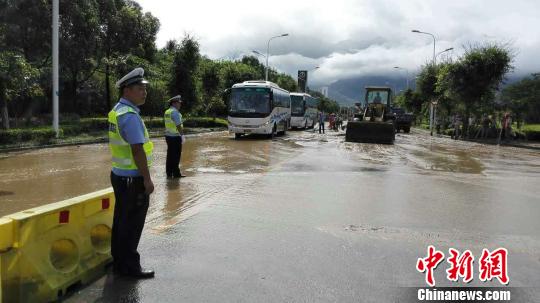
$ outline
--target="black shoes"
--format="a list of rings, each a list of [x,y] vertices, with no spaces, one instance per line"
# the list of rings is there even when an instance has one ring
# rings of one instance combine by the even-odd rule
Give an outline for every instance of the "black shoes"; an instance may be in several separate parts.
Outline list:
[[[179,175],[169,175],[168,174],[167,179],[172,179],[183,178],[187,176],[181,174]]]
[[[128,276],[139,279],[145,279],[154,278],[155,274],[156,273],[152,270],[148,269],[142,269],[141,267],[141,269],[137,271],[133,271],[128,273]]]
[[[125,270],[114,268],[114,273],[118,275],[137,279],[147,279],[152,278],[155,276],[155,272],[152,270],[140,268],[137,270]]]

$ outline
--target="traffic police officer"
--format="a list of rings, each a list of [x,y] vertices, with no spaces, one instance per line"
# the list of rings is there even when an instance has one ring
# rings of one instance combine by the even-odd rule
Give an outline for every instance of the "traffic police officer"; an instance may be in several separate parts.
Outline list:
[[[141,268],[140,257],[137,248],[142,232],[149,203],[149,195],[155,190],[149,171],[152,160],[153,145],[149,138],[147,130],[139,114],[139,106],[145,103],[147,93],[146,88],[147,81],[143,77],[145,71],[141,68],[136,68],[118,81],[115,86],[120,90],[121,99],[108,114],[109,130],[109,145],[112,156],[112,165],[111,180],[116,202],[114,212],[111,249],[115,273],[138,278],[150,278],[154,276],[154,271]]]
[[[181,173],[179,167],[182,150],[182,143],[184,142],[183,131],[183,125],[182,116],[179,111],[182,103],[181,95],[178,95],[168,100],[169,108],[164,112],[165,136],[167,145],[166,172],[167,178],[177,178],[184,177]]]

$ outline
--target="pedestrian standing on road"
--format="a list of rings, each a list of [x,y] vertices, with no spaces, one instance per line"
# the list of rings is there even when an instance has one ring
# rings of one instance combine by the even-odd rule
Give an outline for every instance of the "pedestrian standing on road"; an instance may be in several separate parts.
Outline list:
[[[456,140],[460,137],[461,133],[461,130],[460,130],[462,122],[460,117],[459,114],[456,114],[454,117],[454,122],[453,120],[454,128],[454,139]]]
[[[488,115],[489,125],[488,137],[492,137],[497,138],[497,122],[496,115],[495,117],[492,115]]]
[[[441,133],[441,119],[438,115],[435,119],[436,130],[436,134],[440,135]]]
[[[512,128],[511,127],[512,123],[512,119],[510,115],[510,113],[506,112],[503,117],[502,124],[502,138],[506,140],[512,138],[513,136]]]
[[[468,117],[467,134],[467,138],[471,138],[471,133],[473,129],[475,123],[475,119],[473,115],[472,115]]]
[[[490,120],[486,114],[485,113],[482,115],[482,119],[481,121],[482,125],[480,129],[477,133],[475,138],[485,139],[487,137],[489,129]]]
[[[185,140],[184,137],[184,133],[182,117],[181,113],[179,112],[182,102],[181,96],[178,95],[168,100],[169,108],[164,112],[165,133],[165,137],[167,145],[166,168],[166,172],[167,178],[180,178],[185,176],[181,174],[179,166],[181,160],[182,146]]]
[[[340,129],[342,128],[343,121],[341,115],[338,114],[336,117],[336,123],[338,132],[339,130]]]
[[[325,115],[323,111],[321,111],[320,110],[318,119],[319,121],[319,134],[321,134],[321,129],[323,134],[325,133]]]
[[[115,204],[112,230],[111,251],[113,259],[113,269],[116,274],[138,278],[154,278],[154,271],[141,268],[140,257],[137,249],[144,225],[149,203],[150,194],[155,190],[149,171],[152,161],[153,146],[144,123],[140,116],[140,111],[138,107],[144,104],[147,95],[146,88],[147,81],[143,78],[144,70],[140,67],[135,69],[120,79],[116,84],[121,96],[119,101],[108,114],[109,132],[109,145],[112,156],[112,171],[110,176],[115,198]]]

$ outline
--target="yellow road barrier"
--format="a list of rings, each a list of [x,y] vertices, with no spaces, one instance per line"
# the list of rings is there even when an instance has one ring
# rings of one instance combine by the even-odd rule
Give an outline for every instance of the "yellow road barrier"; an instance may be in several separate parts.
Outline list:
[[[105,273],[105,266],[111,261],[110,248],[113,215],[114,211],[114,195],[111,187],[100,191],[52,204],[27,210],[0,218],[0,294],[1,302],[46,302],[55,301],[71,287],[89,283]]]

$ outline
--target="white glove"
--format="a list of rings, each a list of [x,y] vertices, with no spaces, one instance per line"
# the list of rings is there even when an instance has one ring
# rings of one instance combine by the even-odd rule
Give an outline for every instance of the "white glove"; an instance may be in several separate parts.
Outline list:
[[[184,144],[186,140],[185,137],[185,135],[181,135],[181,143]]]

